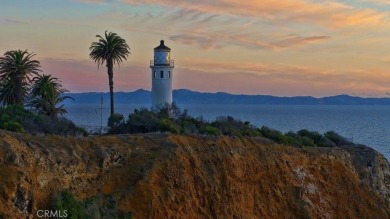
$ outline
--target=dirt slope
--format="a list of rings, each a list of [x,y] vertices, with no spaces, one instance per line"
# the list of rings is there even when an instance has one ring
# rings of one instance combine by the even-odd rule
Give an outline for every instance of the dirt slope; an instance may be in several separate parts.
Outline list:
[[[276,145],[264,139],[243,139],[224,137],[203,137],[168,135],[128,135],[79,138],[52,136],[37,137],[0,131],[0,218],[35,218],[38,209],[47,209],[54,194],[69,189],[80,201],[92,197],[113,197],[119,212],[131,212],[134,218],[390,218],[390,179],[389,164],[381,155],[369,148],[365,147],[323,149],[319,148],[296,148]]]

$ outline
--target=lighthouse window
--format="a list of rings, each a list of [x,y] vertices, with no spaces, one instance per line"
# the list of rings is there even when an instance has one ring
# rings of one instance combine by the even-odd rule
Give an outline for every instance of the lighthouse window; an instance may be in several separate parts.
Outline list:
[[[160,71],[160,78],[163,78],[164,74],[164,72],[162,71]]]
[[[153,78],[156,78],[156,71],[154,71],[153,74]]]
[[[171,78],[171,71],[168,71],[168,78]]]

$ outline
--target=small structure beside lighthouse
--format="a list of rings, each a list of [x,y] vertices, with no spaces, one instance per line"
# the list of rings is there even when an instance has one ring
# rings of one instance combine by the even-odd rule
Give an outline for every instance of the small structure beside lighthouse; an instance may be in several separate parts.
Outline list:
[[[174,61],[170,59],[170,53],[171,49],[164,45],[164,41],[162,39],[159,46],[154,49],[154,60],[151,60],[150,65],[151,69],[152,85],[152,108],[160,107],[168,104],[172,104],[172,81],[173,75]]]

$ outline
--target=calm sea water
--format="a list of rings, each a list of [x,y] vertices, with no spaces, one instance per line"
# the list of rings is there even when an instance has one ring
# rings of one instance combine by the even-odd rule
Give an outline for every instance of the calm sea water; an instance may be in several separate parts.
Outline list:
[[[369,145],[386,156],[390,161],[390,106],[327,106],[323,105],[317,106],[301,105],[297,106],[287,105],[217,105],[183,104],[178,106],[182,109],[188,109],[190,114],[194,116],[201,116],[207,120],[212,120],[219,116],[223,116],[230,115],[238,119],[249,121],[253,124],[259,127],[266,126],[285,132],[306,129],[316,131],[323,133],[330,130],[333,130],[348,138],[353,139],[353,142]],[[100,126],[101,120],[99,105],[74,104],[67,106],[68,113],[67,117],[77,124],[92,127],[96,127]],[[120,104],[116,106],[116,112],[126,116],[136,108],[147,107],[150,105]],[[109,106],[103,106],[103,126],[107,125],[107,121],[109,114]]]

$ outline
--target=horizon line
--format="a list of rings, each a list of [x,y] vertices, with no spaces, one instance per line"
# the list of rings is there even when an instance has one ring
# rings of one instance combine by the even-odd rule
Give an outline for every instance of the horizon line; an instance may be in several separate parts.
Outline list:
[[[367,97],[350,94],[337,94],[329,96],[323,96],[317,97],[308,95],[296,96],[280,96],[269,94],[253,94],[235,93],[231,93],[223,91],[209,92],[203,91],[193,90],[182,88],[178,89],[173,89],[173,91],[183,90],[200,93],[205,94],[225,94],[237,96],[267,96],[285,98],[304,97],[308,97],[317,99],[333,97],[344,96],[359,98],[368,99],[370,98],[375,99],[390,99],[390,96],[386,97],[386,96],[382,97],[374,96],[369,96]],[[67,92],[67,94],[79,94],[96,93],[109,94],[109,91],[103,91],[105,92],[99,91],[89,91],[85,92]],[[127,91],[114,91],[114,95],[116,93],[132,93],[138,91],[144,91],[151,92],[151,90],[143,89],[144,88],[140,88],[138,89]]]

